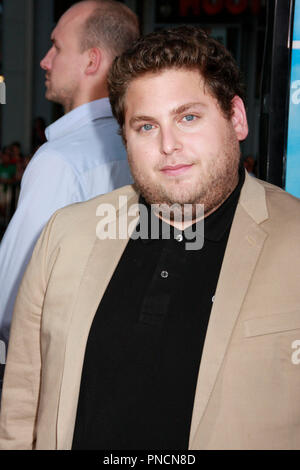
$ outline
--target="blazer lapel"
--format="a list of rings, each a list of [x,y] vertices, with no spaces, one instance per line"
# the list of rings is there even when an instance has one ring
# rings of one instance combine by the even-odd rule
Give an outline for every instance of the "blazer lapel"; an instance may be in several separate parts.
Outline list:
[[[80,387],[82,367],[84,359],[86,345],[91,325],[98,307],[117,265],[128,242],[129,238],[128,232],[126,237],[115,239],[108,238],[101,240],[97,238],[91,251],[81,282],[71,323],[66,346],[64,366],[57,422],[57,449],[70,449],[72,444],[74,426],[76,417],[78,396]],[[128,228],[129,222],[134,227],[134,216],[128,216],[128,212],[132,204],[138,203],[138,198],[135,194],[117,214],[116,218],[107,219],[107,233],[118,233],[118,227]]]
[[[193,450],[193,443],[200,423],[210,397],[223,360],[237,319],[254,270],[267,235],[258,225],[268,218],[265,197],[265,189],[255,180],[247,175],[235,215],[230,234],[221,270],[207,332],[202,357],[195,396],[193,413],[190,434],[189,448]]]

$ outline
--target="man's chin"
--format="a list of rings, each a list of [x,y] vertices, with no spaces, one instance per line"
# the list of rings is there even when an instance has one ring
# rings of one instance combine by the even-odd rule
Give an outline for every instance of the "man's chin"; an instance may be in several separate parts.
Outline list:
[[[48,89],[50,88],[46,89],[45,96],[45,98],[51,101],[53,100],[52,94],[51,90]]]
[[[46,89],[45,97],[46,99],[54,103],[61,105],[63,104],[62,102],[56,94],[52,91],[48,89],[47,91]]]
[[[198,204],[201,200],[201,196],[198,191],[198,193],[192,193],[188,191],[176,192],[166,192],[157,190],[157,191],[148,191],[143,188],[135,186],[136,188],[141,194],[147,202],[148,204],[166,206],[178,205],[183,207],[186,203],[191,205]]]

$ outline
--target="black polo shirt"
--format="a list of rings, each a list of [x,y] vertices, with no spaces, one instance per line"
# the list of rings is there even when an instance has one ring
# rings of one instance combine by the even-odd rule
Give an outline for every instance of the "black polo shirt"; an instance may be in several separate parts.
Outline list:
[[[98,308],[92,324],[86,348],[72,449],[147,450],[176,450],[188,448],[189,435],[197,377],[211,309],[230,229],[244,179],[242,171],[238,186],[221,207],[205,219],[204,230],[204,246],[198,250],[186,250],[186,241],[183,234],[173,229],[171,239],[156,239],[150,240],[130,239]]]

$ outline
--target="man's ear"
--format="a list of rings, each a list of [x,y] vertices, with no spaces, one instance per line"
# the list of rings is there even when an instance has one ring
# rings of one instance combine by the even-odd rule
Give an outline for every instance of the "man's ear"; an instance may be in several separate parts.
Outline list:
[[[241,141],[245,139],[247,137],[248,133],[248,126],[246,113],[243,101],[240,97],[236,95],[233,99],[232,102],[232,112],[231,121],[235,131],[237,138]]]
[[[98,70],[100,66],[102,58],[101,50],[95,47],[93,48],[92,48],[87,51],[88,55],[88,62],[86,67],[85,72],[86,75],[90,75],[95,74]]]

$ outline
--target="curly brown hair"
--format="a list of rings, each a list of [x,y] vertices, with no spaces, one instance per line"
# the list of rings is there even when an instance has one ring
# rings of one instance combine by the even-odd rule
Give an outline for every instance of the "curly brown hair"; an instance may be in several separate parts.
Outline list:
[[[140,38],[126,51],[114,60],[108,79],[109,96],[113,113],[119,124],[121,132],[124,138],[123,130],[125,117],[125,97],[129,84],[135,79],[147,73],[154,73],[172,68],[195,70],[199,71],[210,94],[216,98],[222,111],[227,119],[231,118],[232,108],[232,100],[236,94],[244,100],[245,90],[240,71],[234,59],[230,53],[221,43],[210,37],[201,28],[190,26],[181,26],[176,28],[157,31]]]

